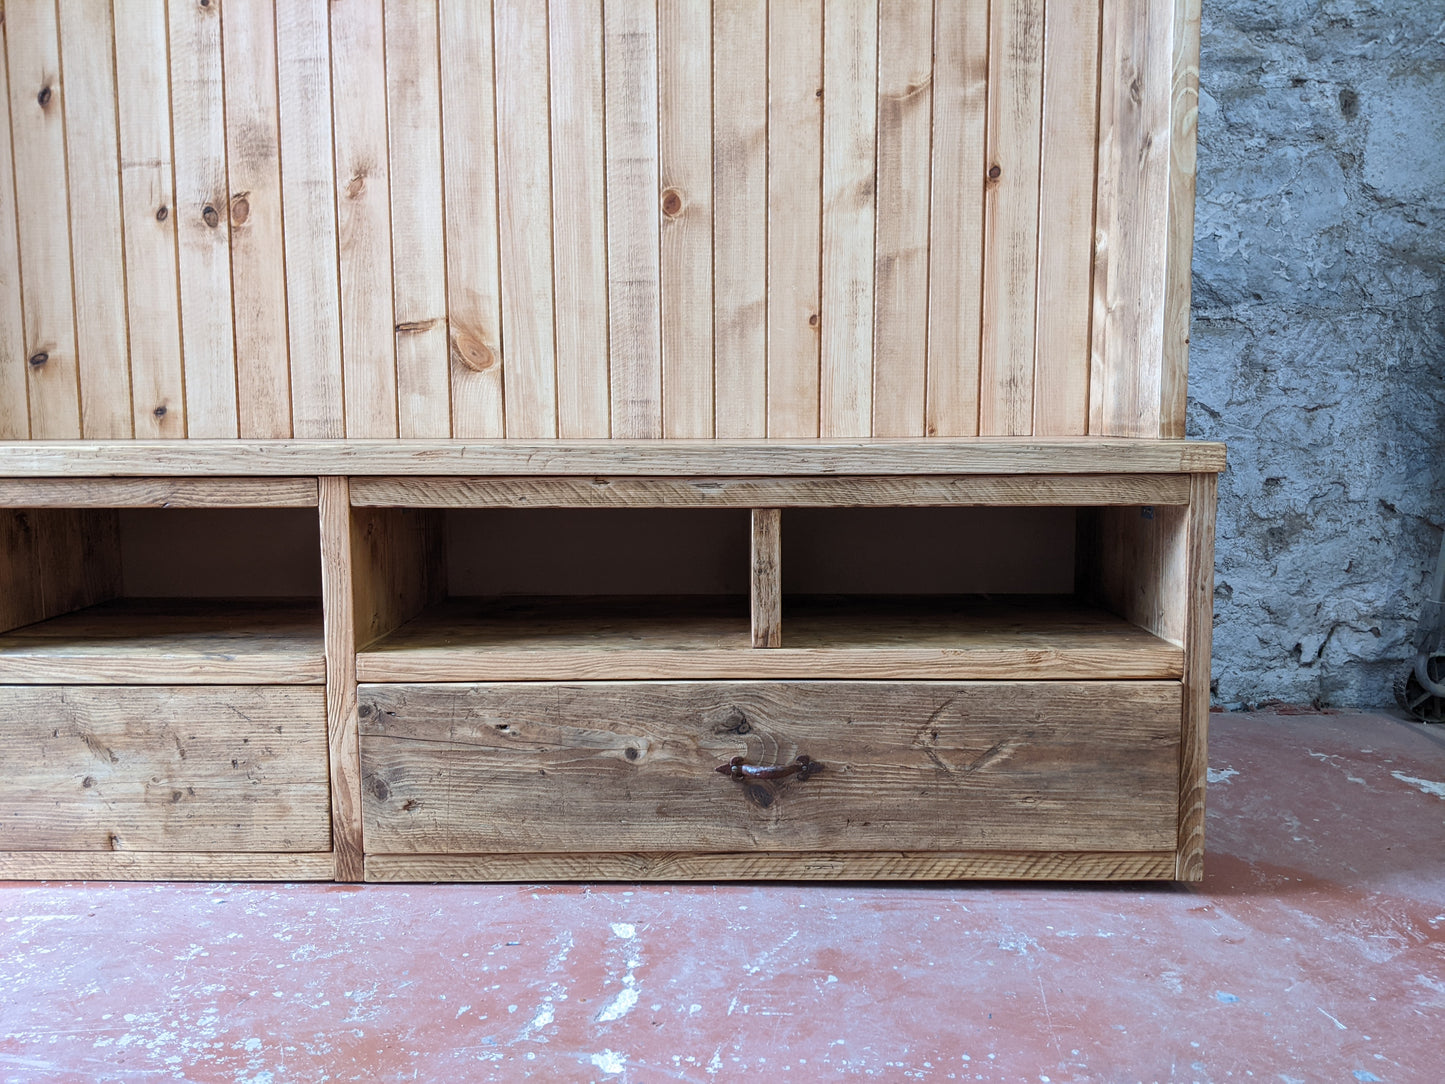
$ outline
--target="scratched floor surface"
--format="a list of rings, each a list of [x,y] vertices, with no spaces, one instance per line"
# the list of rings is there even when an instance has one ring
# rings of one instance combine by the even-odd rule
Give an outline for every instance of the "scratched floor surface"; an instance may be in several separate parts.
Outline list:
[[[1445,734],[1379,716],[1213,716],[1208,875],[1202,886],[1073,887],[1056,885],[418,886],[15,884],[0,886],[0,1079],[7,1081],[552,1081],[877,1080],[1419,1082],[1445,1081]]]

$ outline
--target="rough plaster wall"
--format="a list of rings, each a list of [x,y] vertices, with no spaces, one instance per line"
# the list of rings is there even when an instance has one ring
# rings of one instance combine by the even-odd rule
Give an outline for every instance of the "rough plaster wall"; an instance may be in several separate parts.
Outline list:
[[[1224,703],[1270,699],[1370,706],[1390,701],[1390,681],[1408,655],[1445,516],[1445,319],[1440,290],[1445,247],[1445,0],[1204,0],[1189,436],[1229,441],[1231,466],[1220,482],[1214,669],[1217,697]]]

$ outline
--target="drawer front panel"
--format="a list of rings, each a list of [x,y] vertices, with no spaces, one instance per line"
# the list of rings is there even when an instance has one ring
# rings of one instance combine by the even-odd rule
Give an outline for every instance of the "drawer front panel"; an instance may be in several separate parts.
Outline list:
[[[0,790],[0,851],[273,852],[319,852],[331,850],[324,690],[318,687],[0,686],[0,761],[7,765],[5,784]]]
[[[372,854],[411,854],[628,851],[647,852],[1038,850],[1173,851],[1176,839],[1181,688],[1176,682],[546,682],[360,686],[365,849]],[[740,756],[748,768],[784,769],[804,755],[815,767],[776,779],[716,770]]]

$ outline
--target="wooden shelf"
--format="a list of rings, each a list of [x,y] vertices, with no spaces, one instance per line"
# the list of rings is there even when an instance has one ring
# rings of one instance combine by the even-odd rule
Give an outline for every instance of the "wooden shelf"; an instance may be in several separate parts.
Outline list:
[[[629,599],[599,598],[452,599],[434,607],[358,652],[358,677],[362,682],[526,680],[765,679],[843,678],[866,679],[1178,679],[1183,673],[1183,649],[1103,610],[1066,597],[955,597],[926,599],[897,598],[785,599],[781,648],[753,648],[746,600],[689,597]]]
[[[123,599],[103,603],[20,628],[0,636],[0,684],[324,684],[326,675],[320,600],[220,599]]]

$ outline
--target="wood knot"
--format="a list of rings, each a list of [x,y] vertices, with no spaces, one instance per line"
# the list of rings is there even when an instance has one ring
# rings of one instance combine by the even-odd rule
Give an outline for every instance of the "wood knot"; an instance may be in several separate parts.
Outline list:
[[[211,7],[211,0],[199,0],[199,6],[204,9]]]
[[[497,355],[480,337],[457,328],[452,335],[452,357],[457,364],[471,371],[480,373],[489,371],[497,365]]]
[[[83,788],[91,788],[95,786],[96,781],[93,776],[85,776],[82,781],[81,784]]]
[[[202,218],[206,225],[211,228],[217,228],[219,224],[219,215],[214,205],[207,203],[202,210]]]
[[[250,210],[248,193],[244,192],[233,195],[230,205],[230,213],[232,225],[238,227],[244,225],[249,218]]]
[[[158,208],[155,214],[156,221],[163,222],[168,218],[169,210],[167,206],[163,205]]]
[[[352,200],[358,199],[365,189],[365,174],[362,172],[357,172],[348,182],[345,189],[345,197]]]
[[[636,747],[629,746],[624,749],[625,758],[630,761],[635,761],[639,759],[642,754]]]
[[[52,88],[48,85],[41,88],[37,95],[37,101],[39,106],[43,109],[48,107],[53,95]]]
[[[682,194],[677,188],[669,187],[663,191],[661,204],[663,213],[667,218],[676,218],[682,213],[684,202]]]
[[[808,323],[810,327],[817,328],[820,322],[820,316],[816,313],[812,313],[808,318]]]
[[[30,366],[37,368],[44,366],[49,361],[49,356],[47,352],[41,351],[32,355],[28,360]]]
[[[375,799],[384,803],[390,796],[390,789],[386,782],[377,776],[373,775],[366,780],[366,787]]]
[[[153,409],[153,415],[158,418],[163,418],[167,413],[167,407],[163,404]]]
[[[988,171],[988,177],[993,180],[999,179],[1001,175],[1001,167],[995,163]]]

